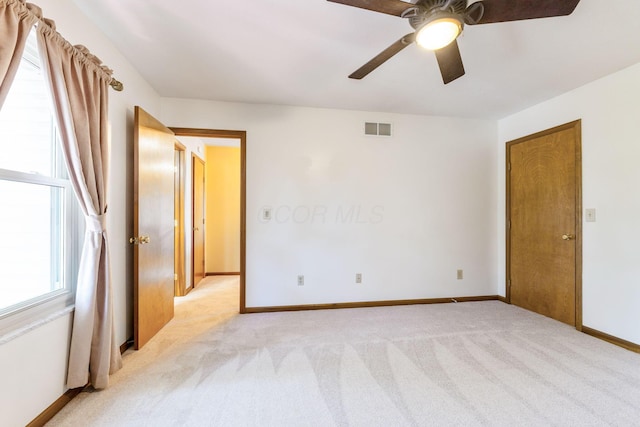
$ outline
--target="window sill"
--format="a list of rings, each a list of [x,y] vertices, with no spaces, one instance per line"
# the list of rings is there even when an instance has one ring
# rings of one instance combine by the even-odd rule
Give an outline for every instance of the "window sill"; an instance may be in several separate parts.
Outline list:
[[[50,301],[55,304],[44,304],[39,307],[35,307],[25,312],[18,320],[10,318],[4,319],[0,323],[0,346],[5,344],[34,330],[74,311],[75,305],[70,305],[60,308],[60,301]]]

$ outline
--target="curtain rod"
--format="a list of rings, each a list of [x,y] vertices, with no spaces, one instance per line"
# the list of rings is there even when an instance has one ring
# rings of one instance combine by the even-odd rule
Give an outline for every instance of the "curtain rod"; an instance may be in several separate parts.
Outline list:
[[[102,64],[102,62],[85,47],[80,45],[74,46],[59,33],[56,30],[55,20],[48,19],[43,16],[42,8],[34,4],[25,2],[27,0],[14,0],[13,2],[9,0],[9,3],[16,3],[21,12],[29,14],[35,17],[38,26],[43,26],[55,36],[59,37],[63,44],[67,45],[71,49],[81,53],[86,59],[91,61],[110,78],[109,85],[118,92],[123,91],[124,87],[122,83],[111,76],[112,71]]]

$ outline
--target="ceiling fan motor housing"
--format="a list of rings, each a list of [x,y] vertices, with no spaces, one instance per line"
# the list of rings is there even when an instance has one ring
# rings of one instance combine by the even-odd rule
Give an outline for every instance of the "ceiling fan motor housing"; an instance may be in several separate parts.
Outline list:
[[[453,15],[462,17],[465,12],[467,4],[467,0],[418,0],[414,7],[410,8],[407,12],[412,11],[406,15],[412,28],[417,29],[421,28],[426,22],[430,21],[435,14],[440,14]]]

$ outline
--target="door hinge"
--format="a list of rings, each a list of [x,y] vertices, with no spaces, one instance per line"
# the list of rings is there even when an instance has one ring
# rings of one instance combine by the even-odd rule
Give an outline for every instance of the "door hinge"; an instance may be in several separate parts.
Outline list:
[[[508,166],[508,171],[511,171],[511,163],[509,162],[507,166]]]
[[[510,289],[511,285],[511,281],[512,280],[508,279],[507,285]]]

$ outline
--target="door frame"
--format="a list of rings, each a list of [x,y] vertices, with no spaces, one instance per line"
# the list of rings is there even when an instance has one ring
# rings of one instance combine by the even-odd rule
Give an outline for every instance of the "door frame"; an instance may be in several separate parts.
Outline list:
[[[582,247],[582,154],[581,121],[580,119],[507,142],[505,153],[506,199],[506,219],[505,223],[506,239],[506,268],[505,283],[506,295],[505,299],[507,303],[511,304],[511,285],[510,281],[511,271],[511,231],[510,227],[511,219],[511,166],[510,162],[511,154],[511,147],[517,144],[525,143],[531,140],[566,130],[573,129],[575,134],[575,196],[575,243],[576,247],[575,251],[575,326],[578,331],[582,330]]]
[[[178,192],[173,196],[176,203],[173,210],[179,213],[177,218],[176,230],[178,234],[178,244],[175,249],[174,254],[175,259],[174,264],[179,265],[179,269],[175,273],[177,277],[175,285],[175,296],[185,296],[187,292],[186,287],[186,278],[185,269],[186,265],[185,246],[185,226],[184,215],[186,167],[185,162],[186,147],[178,141],[174,142],[174,152],[178,153],[179,157],[177,175],[179,183],[177,189],[174,185],[174,191]]]
[[[246,313],[246,229],[246,135],[247,131],[191,128],[169,127],[177,136],[185,136],[207,138],[232,138],[240,140],[241,171],[240,198],[240,281],[239,311],[241,314]]]

